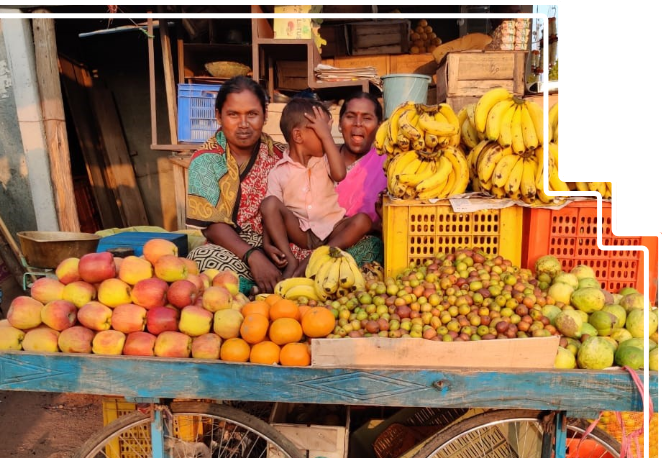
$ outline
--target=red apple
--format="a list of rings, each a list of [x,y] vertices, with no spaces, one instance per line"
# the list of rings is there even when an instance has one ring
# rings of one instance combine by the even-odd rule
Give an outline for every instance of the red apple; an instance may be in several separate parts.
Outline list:
[[[221,286],[211,286],[204,291],[202,296],[203,300],[203,307],[211,312],[215,312],[219,310],[230,308],[233,300],[233,297],[225,287]]]
[[[117,278],[112,278],[102,281],[98,288],[97,295],[98,301],[112,308],[116,307],[118,305],[132,302],[131,301],[131,287],[123,281]]]
[[[78,270],[79,258],[75,257],[71,257],[63,260],[59,263],[55,270],[55,273],[58,279],[62,284],[66,285],[76,281],[80,281],[80,276]]]
[[[78,310],[74,304],[65,300],[55,300],[45,304],[41,311],[41,316],[42,322],[51,328],[60,331],[71,327],[75,324]]]
[[[133,332],[128,334],[126,338],[122,353],[123,355],[142,356],[154,356],[154,347],[156,339],[156,336],[146,332],[142,332]]]
[[[95,335],[94,331],[88,328],[81,326],[73,326],[60,332],[58,340],[58,345],[61,351],[67,353],[92,353],[92,341]]]
[[[231,270],[225,269],[219,272],[212,280],[212,286],[223,286],[234,296],[239,293],[239,277],[237,273]]]
[[[193,358],[204,359],[220,359],[220,350],[222,342],[222,338],[216,334],[212,333],[207,333],[193,338],[191,350],[191,355]]]
[[[77,315],[77,319],[79,323],[88,328],[95,331],[103,331],[111,328],[111,318],[113,311],[111,308],[97,301],[91,301],[79,309]]]
[[[65,286],[62,299],[66,300],[73,303],[79,308],[96,298],[97,290],[93,285],[83,281],[73,281]]]
[[[155,277],[142,280],[135,284],[130,293],[132,302],[147,309],[166,305],[167,292],[169,288],[169,284],[165,281]]]
[[[172,331],[166,331],[159,334],[156,339],[154,349],[155,355],[161,357],[172,357],[187,358],[191,356],[192,337],[180,332]]]
[[[169,303],[179,308],[183,308],[194,303],[195,300],[198,295],[198,290],[195,284],[187,280],[178,280],[170,284],[167,293],[167,299]]]
[[[154,267],[155,276],[169,282],[173,282],[187,278],[188,272],[184,259],[174,255],[163,255],[155,262]]]
[[[159,258],[166,255],[178,256],[178,247],[172,242],[168,240],[160,238],[156,238],[150,240],[144,244],[142,254],[151,264],[155,265]]]
[[[152,278],[153,276],[153,266],[148,260],[135,256],[127,256],[123,261],[118,272],[118,278],[130,285],[134,285],[142,280]]]
[[[100,331],[94,337],[92,343],[92,351],[94,354],[109,355],[121,355],[124,345],[127,336],[122,332],[111,329],[108,330]]]
[[[62,299],[65,285],[55,278],[47,277],[41,277],[32,284],[30,293],[32,298],[44,304],[45,304],[54,300]]]
[[[18,329],[27,330],[35,327],[42,323],[41,314],[41,310],[44,306],[42,303],[28,296],[17,296],[11,303],[8,311],[7,318],[10,325]]]
[[[112,253],[108,252],[101,252],[99,253],[89,253],[84,255],[80,258],[78,267],[80,276],[82,280],[92,284],[99,283],[107,279],[114,278],[116,275],[116,268]]]
[[[211,281],[207,275],[203,273],[198,274],[198,275],[201,280],[203,286],[200,289],[201,292],[211,286]]]
[[[188,272],[193,275],[198,275],[200,272],[197,263],[193,260],[186,258],[182,258],[184,261],[187,267]]]
[[[132,332],[143,331],[145,327],[147,310],[139,305],[130,303],[126,304],[121,304],[114,308],[111,318],[111,327],[115,330],[128,334]]]
[[[201,307],[191,305],[183,308],[180,313],[180,318],[178,326],[179,331],[193,337],[201,335],[210,332],[214,315],[212,312]]]
[[[200,276],[200,274],[196,274],[188,273],[187,277],[184,279],[191,282],[195,285],[197,289],[197,293],[201,293],[205,288],[203,281]]]
[[[22,344],[23,350],[31,352],[59,352],[58,341],[59,331],[57,331],[47,327],[37,327],[26,332]]]
[[[171,307],[155,307],[148,310],[146,317],[147,330],[152,334],[157,335],[165,331],[178,331],[179,310]]]

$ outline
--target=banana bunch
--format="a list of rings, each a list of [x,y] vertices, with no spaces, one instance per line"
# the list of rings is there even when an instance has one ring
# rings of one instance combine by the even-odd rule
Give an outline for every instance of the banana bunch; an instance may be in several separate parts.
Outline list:
[[[543,110],[538,104],[516,97],[505,88],[495,88],[488,91],[474,104],[467,105],[459,112],[459,119],[464,121],[461,125],[461,136],[464,143],[471,149],[484,140],[499,143],[503,148],[511,147],[514,153],[522,155],[532,151],[550,140],[544,135]]]
[[[446,146],[439,150],[440,154],[437,158],[423,157],[414,150],[402,152],[385,160],[386,167],[387,187],[390,195],[397,198],[410,199],[430,199],[445,198],[449,196],[464,193],[468,185],[470,176],[466,158],[462,150],[455,146]]]
[[[305,276],[313,282],[316,293],[322,300],[335,299],[346,295],[351,292],[358,290],[365,291],[365,282],[363,274],[350,254],[338,248],[325,245],[317,248],[311,253],[305,272]]]
[[[296,301],[301,297],[304,297],[318,301],[323,299],[317,295],[313,279],[301,277],[292,277],[280,281],[275,287],[274,293],[284,298]]]
[[[557,145],[558,143],[558,103],[556,103],[549,109],[549,140]]]
[[[477,192],[484,191],[498,198],[508,198],[514,200],[521,200],[532,205],[543,205],[561,202],[559,197],[554,202],[554,197],[546,195],[544,191],[543,172],[544,168],[543,149],[540,145],[533,151],[526,151],[521,154],[515,153],[511,146],[504,147],[497,141],[482,140],[467,156],[471,177],[472,189]],[[551,154],[549,160],[549,189],[557,190],[568,190],[567,185],[558,178],[557,169],[557,157]]]
[[[414,151],[423,158],[430,159],[436,159],[442,155],[442,149],[448,146],[458,146],[460,142],[460,129],[459,120],[450,105],[443,103],[436,105],[430,105],[406,102],[397,107],[386,121],[381,124],[376,134],[375,144],[378,154],[387,154],[391,157],[401,152]]]

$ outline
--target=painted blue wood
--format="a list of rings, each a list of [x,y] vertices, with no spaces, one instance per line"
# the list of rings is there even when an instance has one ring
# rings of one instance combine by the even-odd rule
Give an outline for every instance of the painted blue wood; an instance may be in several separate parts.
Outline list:
[[[630,411],[643,411],[640,395],[629,374],[620,370],[595,371],[579,370],[496,370],[385,368],[362,369],[270,366],[242,363],[166,358],[61,354],[42,354],[6,351],[0,353],[0,390],[68,392],[148,398],[215,399],[280,402],[423,407],[449,407],[512,408],[598,412],[603,410]],[[656,411],[658,402],[658,375],[652,372],[649,377],[649,389]]]

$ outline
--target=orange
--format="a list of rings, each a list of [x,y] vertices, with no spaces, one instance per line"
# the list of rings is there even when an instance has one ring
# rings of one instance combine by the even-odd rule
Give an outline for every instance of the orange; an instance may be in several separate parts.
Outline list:
[[[279,360],[281,348],[276,343],[269,341],[264,341],[251,346],[250,362],[261,364],[279,364]]]
[[[222,361],[245,362],[249,360],[250,352],[250,347],[247,342],[240,338],[232,338],[224,341],[221,347],[220,355]]]
[[[301,323],[303,331],[305,335],[312,338],[325,337],[330,334],[334,330],[336,323],[334,315],[330,310],[322,306],[312,307],[302,318]]]
[[[265,301],[252,301],[245,304],[240,310],[243,316],[246,317],[251,314],[255,313],[259,313],[263,315],[267,318],[269,318],[269,313],[270,305]]]
[[[292,318],[299,321],[300,316],[299,307],[297,303],[293,301],[288,299],[283,298],[271,304],[269,314],[270,312],[270,319],[273,321],[279,318],[286,318],[284,317]]]
[[[309,346],[304,343],[290,343],[283,346],[280,353],[280,363],[284,366],[307,366],[311,364],[311,358]]]
[[[300,304],[298,307],[300,313],[300,317],[299,320],[302,321],[302,319],[304,316],[312,307],[306,304]]]
[[[269,321],[267,317],[259,313],[252,313],[245,317],[240,327],[240,335],[247,343],[254,344],[263,341],[267,333],[269,325]]]
[[[269,334],[270,340],[279,345],[283,345],[301,340],[303,334],[301,325],[295,318],[284,317],[286,318],[278,318],[271,323],[269,330]]]
[[[272,305],[276,302],[282,299],[282,298],[280,295],[276,294],[270,294],[263,300],[266,302],[271,306]]]

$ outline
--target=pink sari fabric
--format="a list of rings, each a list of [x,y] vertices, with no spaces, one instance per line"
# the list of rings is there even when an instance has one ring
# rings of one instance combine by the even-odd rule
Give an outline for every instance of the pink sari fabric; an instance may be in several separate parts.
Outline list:
[[[385,155],[378,155],[374,147],[355,163],[355,164],[347,173],[346,178],[338,184],[336,188],[339,198],[339,203],[346,211],[346,216],[352,216],[361,212],[368,214],[373,221],[377,221],[379,217],[375,209],[375,204],[377,201],[379,193],[385,189],[387,185],[386,177],[382,167],[386,157]]]

